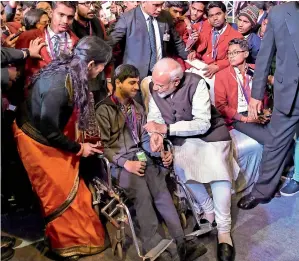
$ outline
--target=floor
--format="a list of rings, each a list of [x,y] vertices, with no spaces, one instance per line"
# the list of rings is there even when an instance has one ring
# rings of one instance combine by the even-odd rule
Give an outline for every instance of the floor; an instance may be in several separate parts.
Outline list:
[[[232,204],[233,222],[233,238],[236,249],[236,261],[299,261],[299,195],[287,198],[283,197],[279,198],[274,198],[269,204],[261,205],[252,210],[244,211],[237,208],[236,205],[238,198],[234,196]],[[12,235],[18,238],[15,250],[15,256],[10,260],[15,261],[39,261],[54,260],[47,255],[47,250],[43,243],[43,223],[41,218],[36,214],[20,212],[8,215],[2,215],[1,225],[3,234],[7,234]],[[216,237],[215,232],[198,239],[208,247],[208,253],[198,259],[198,261],[212,261],[216,260]],[[101,254],[80,259],[83,261],[107,261],[118,260],[112,254],[111,247]],[[133,245],[128,250],[126,256],[126,261],[134,261],[139,260]],[[113,228],[108,225],[109,234],[113,234]]]

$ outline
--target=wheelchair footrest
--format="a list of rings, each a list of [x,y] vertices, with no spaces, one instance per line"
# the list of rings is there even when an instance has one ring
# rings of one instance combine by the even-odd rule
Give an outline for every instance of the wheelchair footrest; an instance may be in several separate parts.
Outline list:
[[[153,261],[159,257],[161,253],[163,253],[169,246],[173,241],[174,240],[162,239],[157,246],[153,248],[147,253],[146,254],[143,258],[143,260]]]
[[[200,225],[200,229],[193,232],[189,234],[185,235],[185,237],[192,237],[196,236],[195,237],[206,234],[215,229],[215,227],[214,227],[209,223],[205,223],[207,224],[202,224]]]

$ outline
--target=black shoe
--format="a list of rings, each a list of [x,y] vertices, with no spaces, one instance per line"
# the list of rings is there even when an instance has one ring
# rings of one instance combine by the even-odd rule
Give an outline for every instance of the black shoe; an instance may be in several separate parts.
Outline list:
[[[280,190],[281,195],[286,196],[292,196],[298,193],[299,193],[299,182],[298,182],[293,179],[291,179],[287,185]]]
[[[178,250],[179,258],[180,256],[180,261],[192,261],[203,255],[207,252],[207,248],[202,244],[198,242],[195,241],[197,240],[192,240],[186,241],[185,239],[184,243],[182,243],[177,246]]]
[[[4,248],[10,248],[14,247],[15,243],[16,243],[16,239],[12,237],[6,236],[1,236],[1,249]]]
[[[76,255],[72,256],[63,258],[63,261],[76,261],[80,259],[80,256],[79,255]]]
[[[259,204],[265,204],[270,202],[271,201],[271,197],[270,199],[259,199],[255,197],[254,197],[251,193],[241,198],[238,203],[237,206],[242,209],[247,210],[251,209],[255,207]]]
[[[1,248],[1,260],[3,261],[7,261],[9,260],[14,256],[15,250],[11,248]]]
[[[234,247],[226,243],[219,243],[217,247],[217,253],[218,261],[232,261],[234,260],[235,250],[234,252]]]

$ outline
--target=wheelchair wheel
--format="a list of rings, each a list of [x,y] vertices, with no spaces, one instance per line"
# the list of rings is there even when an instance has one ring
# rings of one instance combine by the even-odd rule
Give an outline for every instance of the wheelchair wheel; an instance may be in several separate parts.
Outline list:
[[[187,227],[187,220],[186,216],[184,212],[181,212],[180,215],[180,219],[183,230],[184,229],[188,228]]]

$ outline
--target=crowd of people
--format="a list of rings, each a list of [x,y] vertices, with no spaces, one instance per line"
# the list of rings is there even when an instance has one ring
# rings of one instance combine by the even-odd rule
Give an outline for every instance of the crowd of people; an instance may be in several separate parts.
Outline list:
[[[226,5],[221,1],[135,1],[111,2],[109,18],[100,2],[85,1],[25,2],[1,2],[1,55],[2,135],[2,200],[5,206],[11,197],[30,205],[37,195],[46,225],[45,234],[51,250],[56,256],[65,260],[77,260],[83,256],[99,253],[110,246],[105,228],[92,206],[92,197],[87,176],[90,169],[88,161],[98,154],[103,154],[109,160],[113,177],[133,204],[140,229],[139,237],[145,253],[154,248],[163,238],[158,232],[158,211],[176,245],[176,251],[166,250],[158,257],[159,261],[182,260],[191,261],[206,253],[205,246],[195,241],[187,240],[165,179],[171,165],[194,198],[194,206],[199,217],[218,227],[217,256],[220,261],[233,261],[236,251],[231,234],[231,194],[243,193],[237,207],[247,210],[269,202],[276,196],[292,196],[299,193],[299,139],[294,139],[299,117],[298,83],[299,79],[299,2],[286,2],[245,1],[235,3],[235,21],[228,20]],[[1,237],[1,260],[8,260],[13,256],[15,239],[8,237]],[[95,143],[86,136],[93,121],[97,127]],[[295,173],[282,187],[281,178],[288,169]],[[173,151],[164,150],[164,138],[172,141]],[[24,187],[20,195],[15,184],[16,177]]]

